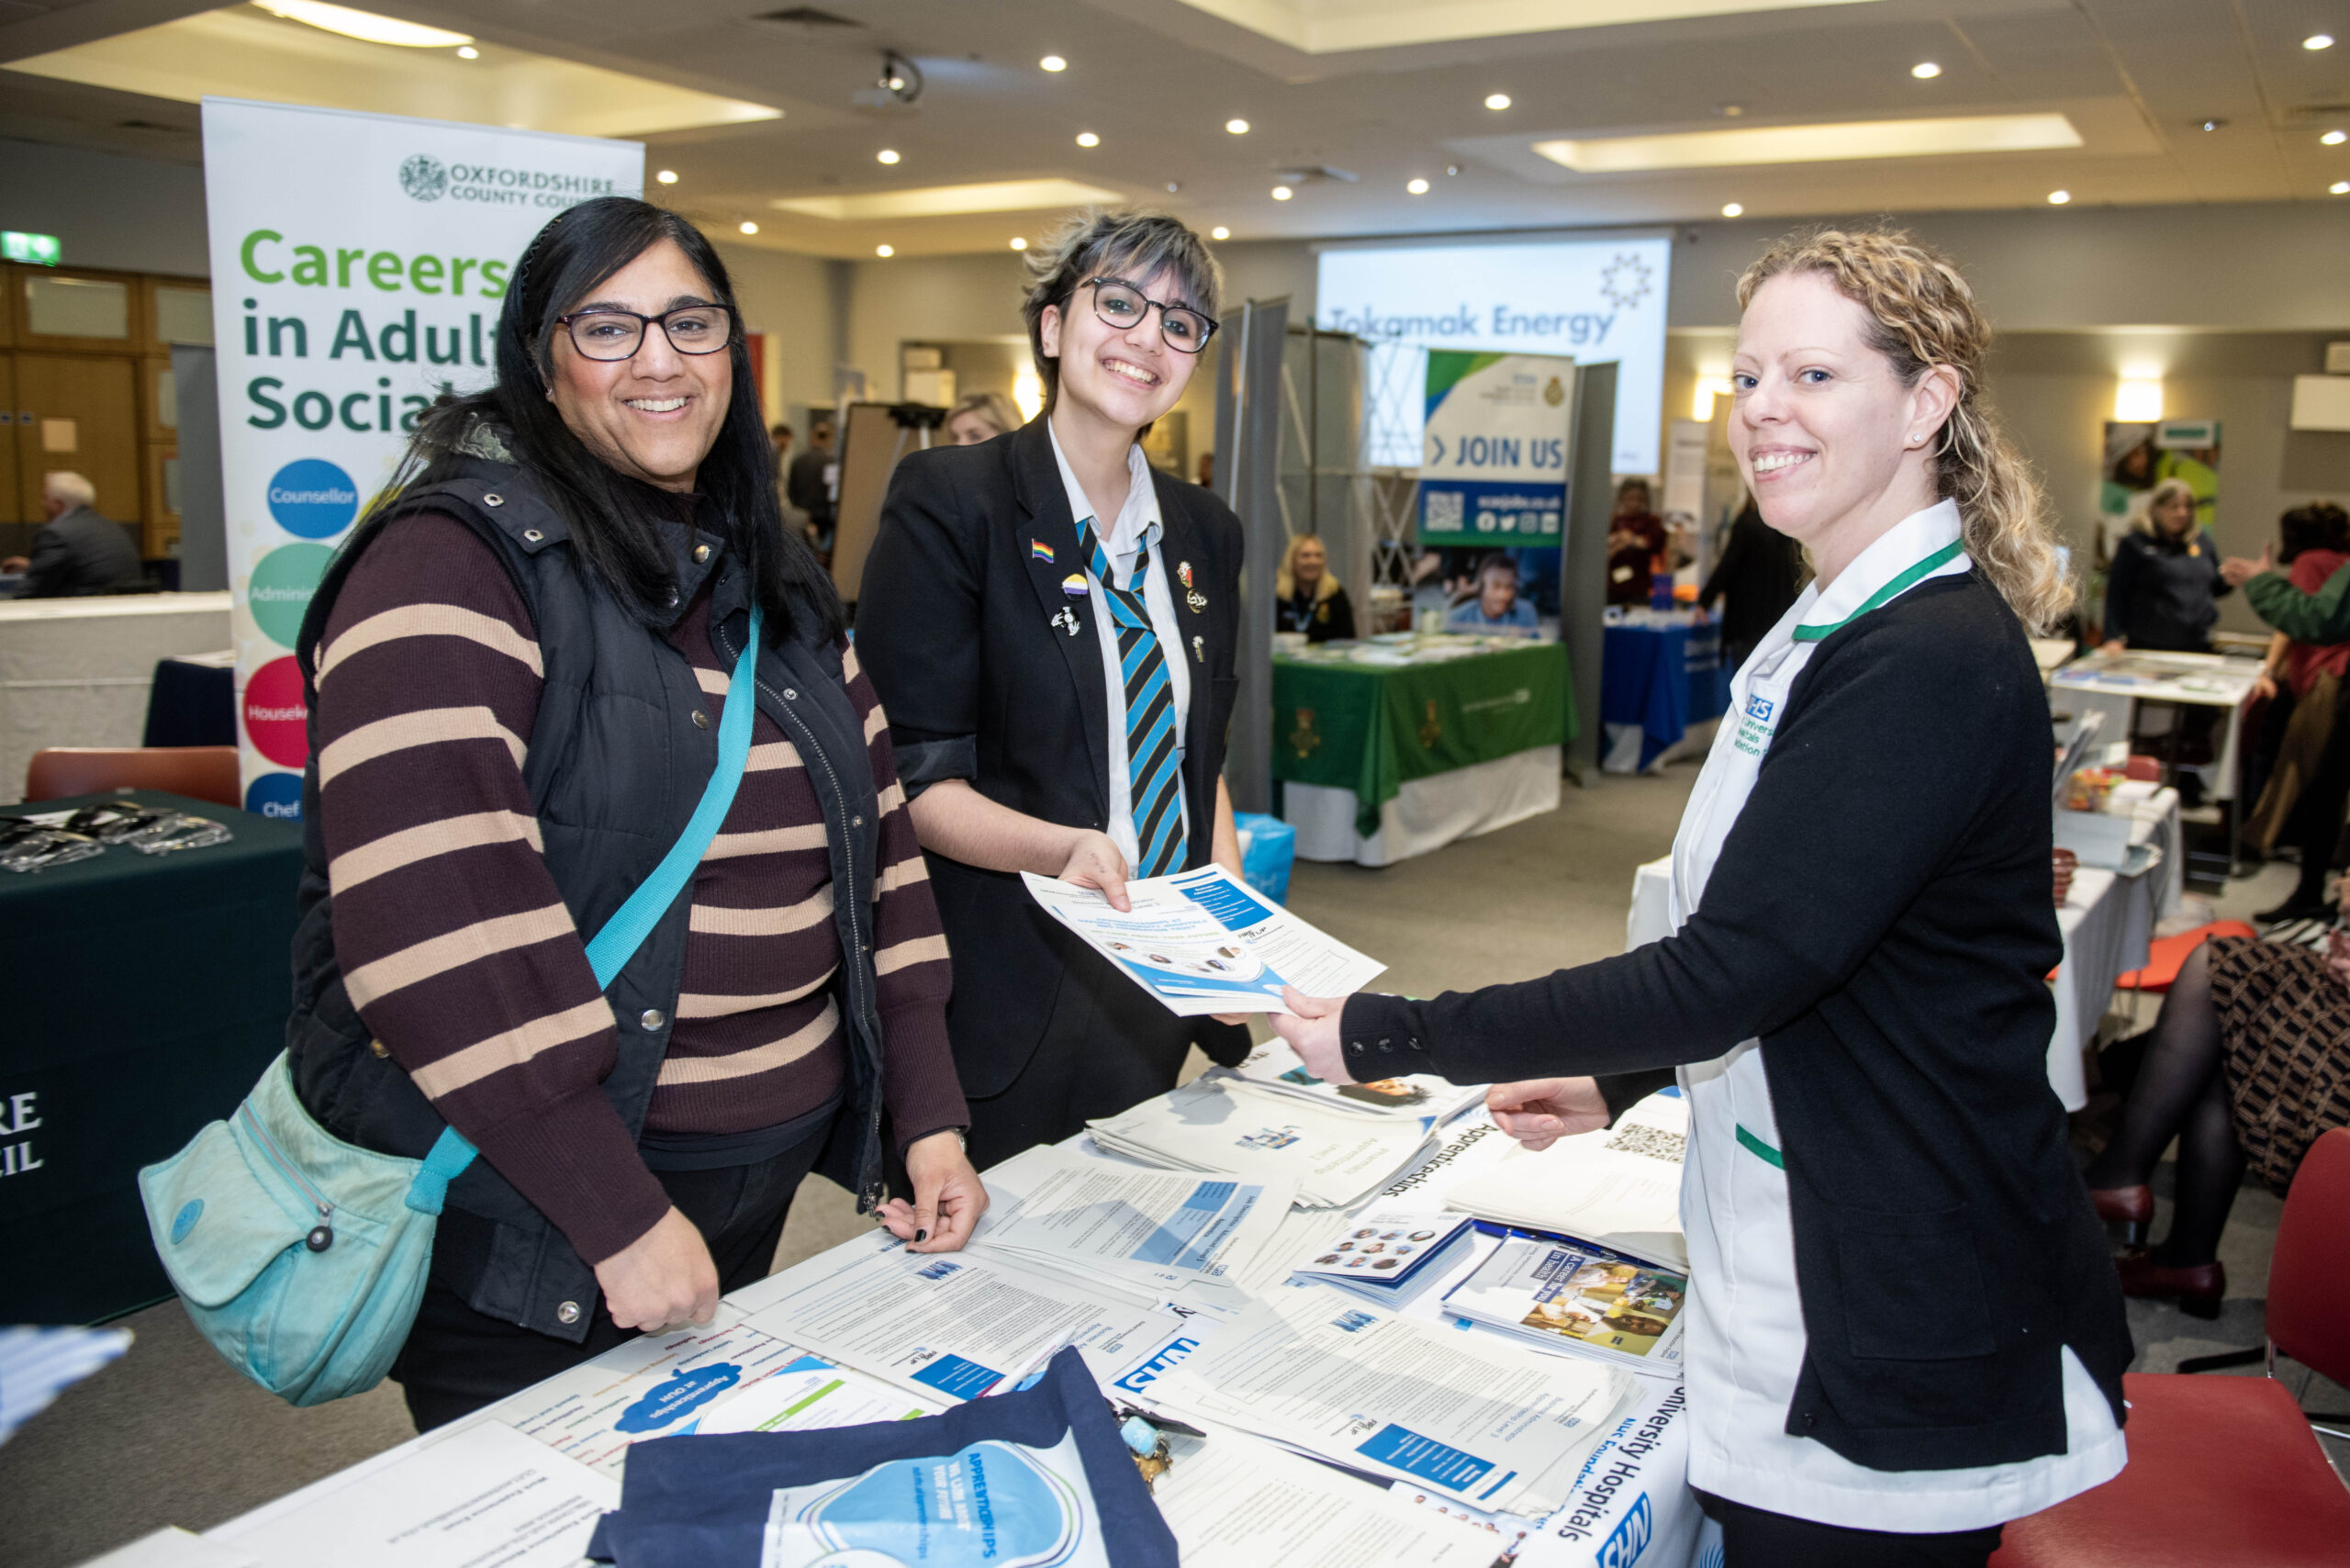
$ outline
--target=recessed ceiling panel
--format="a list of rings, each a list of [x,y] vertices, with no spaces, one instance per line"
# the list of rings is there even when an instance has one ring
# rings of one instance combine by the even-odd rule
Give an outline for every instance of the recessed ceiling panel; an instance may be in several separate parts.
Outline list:
[[[1122,201],[1119,192],[1061,178],[1041,178],[795,198],[777,198],[769,204],[777,209],[838,221],[859,221],[1060,209]]]
[[[240,6],[181,19],[8,63],[6,70],[192,104],[208,95],[502,126],[586,136],[621,137],[779,118],[780,110],[586,64],[487,44],[479,45],[473,59],[460,59],[452,49],[401,47],[364,41]]]
[[[1539,141],[1533,144],[1534,152],[1579,174],[1602,174],[2071,149],[2081,148],[2084,140],[2064,114],[2040,113],[1743,128],[1730,129]]]
[[[1569,6],[1555,0],[1181,0],[1192,8],[1308,54],[1326,54],[1632,24],[1871,2],[1867,0],[1576,0]]]

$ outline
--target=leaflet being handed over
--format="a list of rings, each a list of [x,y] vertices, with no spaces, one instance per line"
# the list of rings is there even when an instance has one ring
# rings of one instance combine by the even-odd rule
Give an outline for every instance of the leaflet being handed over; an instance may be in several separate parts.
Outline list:
[[[1285,983],[1310,996],[1338,997],[1360,989],[1386,968],[1266,900],[1220,867],[1213,865],[1169,876],[1131,880],[1124,885],[1132,908],[1118,912],[1097,890],[1024,872],[1030,893],[1046,910],[1179,1016],[1196,1016],[1247,1012],[1286,1013],[1281,997]]]

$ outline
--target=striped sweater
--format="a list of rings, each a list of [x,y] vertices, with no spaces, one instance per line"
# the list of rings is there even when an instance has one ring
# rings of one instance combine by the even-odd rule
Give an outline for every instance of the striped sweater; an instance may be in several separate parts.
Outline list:
[[[522,771],[542,689],[542,656],[524,602],[489,548],[457,520],[428,513],[390,527],[352,569],[333,608],[318,658],[319,785],[338,959],[361,1020],[458,1130],[594,1264],[647,1232],[670,1204],[599,1085],[617,1061],[615,1024],[545,860]],[[824,823],[800,755],[775,721],[757,713],[746,776],[694,878],[682,985],[645,1126],[651,1134],[737,1133],[773,1126],[821,1108],[842,1092],[848,1065],[843,1021],[834,995],[841,960]],[[968,1121],[946,1040],[947,951],[877,697],[850,650],[844,655],[848,693],[862,720],[881,812],[875,924],[878,1004],[885,1036],[883,1102],[901,1143]],[[720,721],[731,673],[711,644],[706,588],[668,633],[698,675],[712,726]]]

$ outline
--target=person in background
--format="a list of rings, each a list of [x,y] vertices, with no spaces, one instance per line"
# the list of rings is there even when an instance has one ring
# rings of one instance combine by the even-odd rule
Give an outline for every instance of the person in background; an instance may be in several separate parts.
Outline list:
[[[420,1315],[393,1369],[419,1428],[436,1428],[644,1332],[712,1320],[719,1294],[765,1276],[801,1178],[821,1166],[918,1252],[958,1249],[987,1202],[960,1145],[968,1116],[946,1040],[947,952],[880,707],[845,638],[841,601],[804,543],[782,531],[751,369],[724,264],[688,219],[630,197],[600,197],[566,209],[524,250],[497,325],[495,385],[428,409],[391,492],[336,554],[298,637],[311,724],[288,1058],[305,1106],[345,1142],[415,1158],[453,1126],[481,1154],[448,1188]],[[692,879],[606,990],[598,983],[586,942],[678,840],[709,784],[754,608],[763,616],[748,765]],[[880,1202],[889,1157],[912,1174],[907,1197]]]
[[[2218,618],[2217,599],[2234,590],[2221,577],[2218,549],[2209,532],[2197,528],[2195,493],[2184,479],[2161,480],[2148,494],[2143,511],[2133,519],[2132,531],[2119,542],[2108,577],[2105,605],[2104,648],[2112,653],[2129,647],[2144,651],[2210,653],[2210,632]]]
[[[780,422],[769,427],[769,438],[775,452],[778,486],[782,484],[788,476],[790,452],[794,440],[794,431],[789,423]]]
[[[1213,451],[1204,451],[1200,454],[1196,466],[1195,482],[1203,488],[1214,489],[1215,455]]]
[[[1884,1568],[1982,1568],[2007,1522],[2105,1483],[2125,1464],[2123,1376],[2133,1349],[2105,1237],[2069,1151],[2066,1116],[2046,1076],[2054,1007],[2044,978],[2064,954],[2051,897],[2051,717],[2026,633],[2056,620],[2070,599],[2043,498],[1980,398],[1988,327],[1955,266],[1901,234],[1820,230],[1781,240],[1742,275],[1729,442],[1767,521],[1806,545],[1818,577],[1747,662],[1673,846],[1669,936],[1533,980],[1419,1001],[1360,991],[1340,1002],[1289,993],[1272,1025],[1326,1083],[1427,1072],[1485,1083],[1495,1125],[1533,1148],[1605,1126],[1641,1095],[1678,1081],[1690,1121],[1681,1195],[1691,1283],[1684,1321],[1689,1482],[1722,1529],[1726,1563]]]
[[[1653,510],[1650,486],[1644,478],[1631,477],[1619,483],[1609,525],[1606,603],[1624,605],[1646,605],[1651,601],[1654,571],[1669,543],[1664,521]]]
[[[1304,633],[1310,644],[1353,638],[1357,635],[1349,597],[1326,567],[1326,549],[1316,535],[1304,534],[1291,539],[1276,577],[1276,632]]]
[[[1126,881],[1218,864],[1239,875],[1239,845],[1221,773],[1236,694],[1243,534],[1236,516],[1209,493],[1151,468],[1138,441],[1179,400],[1216,327],[1221,272],[1200,236],[1160,213],[1094,209],[1024,253],[1031,283],[1023,303],[1046,411],[1004,440],[908,453],[893,474],[860,589],[856,647],[885,701],[952,950],[954,982],[947,1020],[973,1119],[970,1152],[983,1167],[1172,1088],[1192,1044],[1231,1065],[1250,1049],[1245,1027],[1174,1016],[1047,914],[1023,886],[1024,870],[1093,887],[1124,910]]]
[[[966,394],[957,403],[943,425],[946,437],[954,445],[976,445],[1018,429],[1024,422],[1015,405],[1003,394],[995,390]]]
[[[811,419],[809,448],[790,463],[783,499],[806,517],[805,535],[822,558],[828,556],[833,543],[837,473],[834,443],[835,430],[832,416],[820,414]]]
[[[1487,555],[1479,565],[1474,578],[1475,593],[1450,608],[1444,628],[1449,632],[1532,637],[1538,635],[1539,621],[1533,604],[1518,597],[1519,574],[1516,563],[1506,554],[1496,553]]]
[[[2083,1172],[2100,1216],[2143,1229],[2153,1218],[2152,1174],[2165,1149],[2177,1141],[2172,1225],[2162,1243],[2127,1253],[2119,1262],[2122,1289],[2128,1295],[2175,1300],[2191,1316],[2216,1318],[2227,1286],[2217,1247],[2248,1163],[2263,1184],[2282,1198],[2311,1143],[2329,1129],[2350,1125],[2350,934],[2329,931],[2325,949],[2240,937],[2217,937],[2199,946],[2183,965],[2148,1036],[2112,1137]],[[2350,895],[2337,913],[2350,922]]]
[[[2337,717],[2345,667],[2350,667],[2350,642],[2319,646],[2298,642],[2278,632],[2273,634],[2254,691],[2268,700],[2245,783],[2256,801],[2245,820],[2243,836],[2246,853],[2264,859],[2298,814],[2296,809],[2316,774]],[[2288,580],[2303,592],[2314,592],[2350,559],[2350,513],[2330,503],[2316,502],[2287,511],[2280,520],[2278,564],[2288,567]],[[2315,873],[2287,902],[2287,907],[2322,906],[2324,868],[2340,828],[2343,805],[2311,799],[2314,814],[2296,840],[2322,839]]]
[[[1720,617],[1721,667],[1734,672],[1799,596],[1806,573],[1800,545],[1789,536],[1769,528],[1751,495],[1733,521],[1721,556],[1701,588],[1696,604],[1709,611],[1718,600],[1728,599]]]
[[[42,505],[47,523],[36,535],[17,596],[21,599],[80,597],[141,592],[147,588],[140,558],[128,529],[96,510],[95,487],[81,474],[57,470],[44,476]]]

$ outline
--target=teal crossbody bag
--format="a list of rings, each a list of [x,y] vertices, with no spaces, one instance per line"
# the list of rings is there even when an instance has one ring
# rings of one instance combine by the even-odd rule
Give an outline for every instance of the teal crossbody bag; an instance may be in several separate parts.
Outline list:
[[[299,1101],[286,1055],[279,1055],[230,1120],[208,1124],[181,1153],[140,1170],[140,1184],[154,1246],[193,1322],[225,1360],[257,1383],[298,1406],[363,1393],[382,1380],[409,1333],[426,1286],[434,1232],[449,1182],[469,1167],[477,1150],[451,1126],[422,1159],[377,1153],[345,1143],[321,1127]],[[748,641],[733,671],[720,728],[718,764],[688,824],[663,859],[586,946],[599,987],[608,987],[685,888],[730,809],[748,759],[755,705],[755,673],[762,620],[754,607]]]

